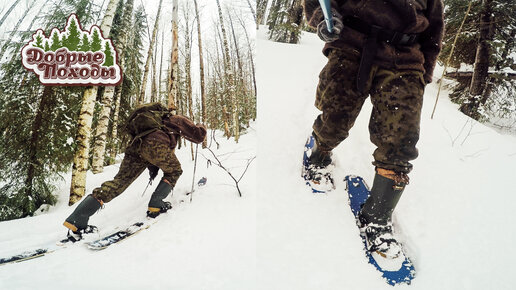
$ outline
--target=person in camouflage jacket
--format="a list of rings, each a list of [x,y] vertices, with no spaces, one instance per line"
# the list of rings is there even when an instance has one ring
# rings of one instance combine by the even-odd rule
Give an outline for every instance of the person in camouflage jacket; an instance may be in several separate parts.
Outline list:
[[[316,119],[313,126],[314,149],[310,157],[313,171],[311,175],[317,182],[332,182],[331,177],[316,173],[331,164],[331,151],[347,137],[367,97],[370,96],[373,107],[369,123],[370,139],[377,148],[373,153],[376,172],[370,195],[359,215],[359,222],[367,238],[369,250],[380,252],[385,256],[394,257],[400,254],[399,244],[392,238],[391,217],[405,187],[409,182],[408,174],[412,169],[411,161],[418,157],[416,145],[419,139],[421,111],[425,86],[431,82],[436,60],[440,51],[444,31],[443,0],[331,0],[331,8],[334,30],[329,31],[318,0],[304,0],[304,11],[309,25],[316,28],[319,36],[326,43],[322,51],[329,59],[319,76],[315,105],[322,112]]]
[[[182,172],[181,165],[175,154],[175,148],[181,136],[194,143],[200,143],[204,141],[207,131],[205,126],[201,124],[195,124],[186,117],[172,114],[168,114],[162,120],[162,129],[156,130],[144,136],[139,136],[130,142],[127,148],[118,172],[113,180],[104,182],[100,187],[94,189],[93,193],[84,198],[71,215],[65,220],[64,225],[70,230],[69,239],[79,240],[83,233],[87,233],[97,230],[94,226],[88,225],[89,217],[95,213],[105,203],[110,201],[125,191],[134,180],[148,167],[152,181],[157,175],[160,168],[163,172],[163,176],[151,197],[149,202],[147,216],[153,218],[171,208],[171,203],[163,201],[173,189]]]

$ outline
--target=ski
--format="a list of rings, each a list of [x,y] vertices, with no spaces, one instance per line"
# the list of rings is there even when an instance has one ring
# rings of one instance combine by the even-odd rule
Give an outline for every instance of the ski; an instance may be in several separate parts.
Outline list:
[[[102,250],[112,245],[122,241],[136,234],[145,229],[149,228],[155,221],[153,222],[137,222],[121,230],[115,232],[99,239],[94,241],[88,242],[85,243],[88,249],[95,250]]]
[[[65,248],[69,245],[74,244],[67,239],[63,239],[54,243],[44,246],[30,250],[8,257],[0,258],[0,266],[12,263],[17,263],[26,261],[42,257],[46,255]]]
[[[391,285],[404,284],[410,284],[416,273],[414,266],[408,257],[404,253],[403,257],[396,259],[386,259],[375,253],[372,253],[366,250],[366,242],[365,237],[361,236],[364,244],[364,249],[369,263],[375,266],[376,269],[380,272],[387,283]],[[349,175],[345,177],[346,187],[349,198],[349,204],[352,212],[356,218],[360,211],[362,204],[366,201],[369,196],[370,192],[368,187],[362,177]]]
[[[55,248],[51,249],[50,247],[48,248],[40,248],[33,250],[24,252],[10,257],[2,258],[0,260],[0,265],[4,265],[12,263],[17,263],[41,257],[58,249],[59,248]]]

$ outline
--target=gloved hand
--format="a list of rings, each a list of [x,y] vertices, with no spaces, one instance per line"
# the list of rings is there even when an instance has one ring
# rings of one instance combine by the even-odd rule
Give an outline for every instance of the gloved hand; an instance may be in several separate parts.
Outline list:
[[[157,175],[159,170],[159,167],[153,165],[149,165],[151,166],[148,166],[148,168],[150,176],[150,181],[153,181]]]
[[[342,20],[342,16],[334,9],[332,9],[332,13],[333,29],[331,33],[328,31],[328,27],[325,19],[318,24],[317,29],[317,33],[320,39],[327,43],[330,42],[337,40],[344,26]]]

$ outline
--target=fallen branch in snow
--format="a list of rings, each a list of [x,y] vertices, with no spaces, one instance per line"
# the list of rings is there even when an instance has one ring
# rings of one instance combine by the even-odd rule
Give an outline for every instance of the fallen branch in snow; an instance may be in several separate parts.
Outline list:
[[[215,153],[209,148],[204,148],[206,149],[211,153],[216,162],[214,162],[210,159],[203,155],[202,155],[209,163],[213,163],[228,173],[228,175],[232,178],[235,183],[238,192],[240,197],[242,197],[242,195],[241,191],[239,187],[239,183],[247,171],[252,161],[257,157],[255,156],[249,159],[247,159],[247,163],[244,170],[238,179],[225,167]]]

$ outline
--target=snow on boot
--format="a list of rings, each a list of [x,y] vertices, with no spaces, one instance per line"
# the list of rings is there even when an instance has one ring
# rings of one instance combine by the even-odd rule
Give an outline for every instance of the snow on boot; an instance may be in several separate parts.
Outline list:
[[[150,200],[148,206],[147,216],[151,218],[156,218],[159,214],[167,212],[168,210],[172,208],[171,203],[163,201],[168,195],[172,191],[172,187],[166,179],[162,179],[158,185],[156,189],[152,195]]]
[[[364,204],[358,216],[358,220],[361,230],[361,234],[365,237],[367,244],[367,250],[372,253],[378,253],[382,258],[395,259],[402,255],[402,248],[393,235],[392,225],[391,221],[393,212],[404,190],[406,184],[408,184],[408,177],[404,174],[397,174],[392,171],[378,168],[369,197]]]
[[[102,202],[98,200],[90,194],[80,203],[69,217],[64,221],[63,225],[71,231],[79,233],[81,232],[86,233],[83,231],[88,231],[88,227],[94,227],[88,225],[89,217],[99,210],[102,206]]]
[[[392,229],[392,224],[381,225],[373,223],[363,225],[360,229],[361,235],[365,237],[366,242],[367,246],[367,250],[371,253],[375,253],[379,255],[384,258],[391,259],[396,259],[403,255],[403,260],[404,258],[401,245],[395,238]]]
[[[306,184],[309,185],[314,193],[324,193],[335,189],[333,180],[332,173],[334,167],[332,163],[331,152],[317,150],[317,146],[314,136],[310,135],[306,143],[304,148],[302,177],[306,180]]]

